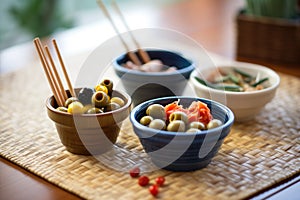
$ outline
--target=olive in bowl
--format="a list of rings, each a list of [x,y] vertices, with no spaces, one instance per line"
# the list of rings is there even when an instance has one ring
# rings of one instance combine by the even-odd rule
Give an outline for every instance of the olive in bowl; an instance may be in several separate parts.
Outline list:
[[[267,103],[268,103],[273,99],[280,84],[280,78],[276,72],[269,68],[255,64],[243,62],[233,62],[233,63],[222,65],[221,64],[216,67],[199,69],[193,71],[191,77],[191,81],[197,96],[217,101],[229,107],[233,112],[237,122],[242,122],[254,119],[263,109]],[[210,80],[215,76],[223,81],[223,80],[228,78],[233,80],[238,83],[233,85],[232,81],[227,81],[223,83],[214,83]],[[244,83],[249,81],[249,83]],[[217,86],[221,85],[221,87]]]
[[[173,171],[190,171],[200,169],[206,167],[217,153],[225,138],[229,133],[234,120],[234,116],[231,110],[225,106],[217,102],[201,98],[180,96],[173,96],[169,97],[165,97],[149,100],[138,105],[131,111],[130,118],[135,133],[138,137],[145,151],[157,167]],[[192,128],[190,124],[183,128],[179,128],[180,124],[187,123],[185,122],[180,122],[178,126],[176,125],[169,130],[167,128],[170,118],[172,121],[172,117],[169,112],[168,106],[173,104],[175,101],[184,108],[189,108],[195,102],[200,102],[206,106],[210,112],[211,116],[208,120],[204,118],[202,122],[206,124],[206,128],[203,130],[195,124]],[[161,117],[155,117],[146,110],[153,105],[158,105],[158,104],[163,106],[166,112],[165,115],[156,114]],[[218,119],[221,123],[214,127],[207,128],[207,124],[213,119]],[[185,117],[179,116],[174,116],[174,121],[180,121],[179,118],[181,118],[185,121]],[[146,116],[150,116],[150,119],[140,120]],[[154,120],[157,124],[153,126],[150,125]],[[188,120],[190,121],[193,116],[188,116]],[[195,131],[189,131],[191,128]],[[198,115],[202,120],[201,116]]]
[[[110,97],[116,97],[120,98],[124,101],[124,105],[122,107],[104,112],[72,113],[64,112],[59,109],[54,97],[50,96],[46,101],[47,113],[50,119],[54,122],[61,141],[62,143],[68,151],[75,154],[92,155],[100,154],[108,151],[115,143],[119,134],[122,123],[129,115],[131,107],[131,97],[126,93],[121,91],[113,90]],[[77,95],[82,88],[75,89]],[[70,97],[69,90],[67,92]]]
[[[129,60],[125,53],[114,60],[113,64],[114,70],[120,79],[124,87],[127,92],[132,98],[133,104],[137,105],[140,103],[154,98],[178,95],[182,95],[185,88],[189,79],[191,72],[194,70],[195,66],[194,62],[188,59],[184,56],[178,53],[170,51],[164,50],[148,49],[150,50],[146,50],[152,60],[157,60],[161,61],[166,68],[176,68],[176,70],[168,70],[157,72],[147,72],[133,69],[129,69],[124,66]]]

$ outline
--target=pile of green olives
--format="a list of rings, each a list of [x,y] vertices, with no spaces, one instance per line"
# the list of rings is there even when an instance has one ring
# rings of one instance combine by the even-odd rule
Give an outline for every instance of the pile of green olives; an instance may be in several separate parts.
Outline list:
[[[189,122],[189,118],[187,113],[182,111],[175,111],[170,114],[167,120],[167,115],[165,111],[165,107],[163,105],[159,104],[151,104],[146,110],[146,115],[141,118],[140,121],[141,124],[150,128],[161,130],[164,130],[174,132],[182,132],[193,133],[218,127],[222,125],[223,124],[220,120],[216,119],[213,119],[208,122],[210,123],[205,124],[199,121],[195,121]]]
[[[107,112],[111,111],[116,110],[122,107],[125,103],[123,99],[119,97],[112,97],[113,87],[113,82],[108,79],[104,79],[103,81],[96,85],[93,89],[85,87],[80,90],[76,97],[71,97],[66,100],[63,106],[57,108],[58,111],[67,112],[73,114],[94,114]]]

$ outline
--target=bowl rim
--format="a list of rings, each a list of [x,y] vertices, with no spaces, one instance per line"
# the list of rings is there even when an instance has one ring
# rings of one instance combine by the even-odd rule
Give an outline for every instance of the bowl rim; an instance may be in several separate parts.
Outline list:
[[[87,117],[85,118],[91,117],[95,117],[105,116],[113,114],[114,115],[118,113],[122,112],[126,110],[130,107],[132,103],[132,99],[131,99],[130,95],[123,91],[117,90],[113,90],[113,92],[116,92],[120,94],[126,98],[127,99],[127,103],[122,106],[121,108],[111,111],[102,113],[92,114],[73,114],[65,112],[60,111],[56,109],[51,105],[50,100],[53,99],[54,99],[54,95],[47,96],[46,103],[45,103],[48,110],[54,113],[65,116],[74,116],[74,115],[82,117]],[[77,89],[81,89],[79,88],[75,88],[75,90]],[[68,91],[67,89],[66,91]]]
[[[233,112],[226,106],[213,100],[208,99],[204,98],[188,96],[170,96],[168,97],[164,97],[152,99],[144,102],[133,108],[133,109],[130,114],[130,120],[132,124],[135,128],[148,130],[146,131],[149,132],[155,132],[156,134],[160,134],[172,136],[189,136],[204,135],[209,134],[212,132],[222,131],[225,127],[228,127],[233,124],[235,118]],[[201,131],[193,133],[179,132],[174,132],[162,130],[157,130],[143,125],[138,122],[135,117],[136,113],[147,105],[150,105],[158,102],[164,100],[172,100],[170,99],[174,99],[174,101],[180,99],[190,99],[197,100],[203,102],[203,100],[206,101],[210,102],[224,110],[228,116],[228,120],[225,123],[218,127],[212,129],[206,130]]]
[[[248,92],[242,92],[228,91],[211,88],[202,84],[198,82],[195,78],[201,71],[208,70],[215,70],[215,68],[213,68],[195,69],[191,74],[191,78],[193,85],[197,88],[201,88],[207,91],[212,91],[215,93],[219,93],[219,94],[223,93],[233,95],[244,95],[259,94],[274,90],[279,86],[280,82],[280,76],[273,70],[265,66],[256,64],[244,62],[234,62],[236,63],[226,64],[221,64],[217,65],[217,68],[228,68],[239,67],[244,69],[248,69],[267,72],[270,76],[268,77],[272,77],[275,79],[275,83],[268,87],[261,90],[259,90]]]
[[[182,53],[170,50],[160,49],[151,48],[147,48],[146,51],[150,51],[167,52],[175,54],[180,57],[184,59],[188,62],[190,63],[190,65],[181,69],[176,69],[175,71],[169,72],[146,72],[130,69],[128,69],[120,65],[119,65],[117,61],[125,55],[126,53],[121,54],[121,55],[114,59],[113,64],[114,69],[123,73],[127,73],[135,75],[143,76],[147,77],[152,76],[161,76],[172,75],[183,74],[194,70],[195,68],[195,62],[191,59],[188,58],[182,54]]]

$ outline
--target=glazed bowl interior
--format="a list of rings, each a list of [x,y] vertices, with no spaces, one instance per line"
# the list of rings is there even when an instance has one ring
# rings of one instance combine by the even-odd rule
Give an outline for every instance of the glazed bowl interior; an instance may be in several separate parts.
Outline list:
[[[185,88],[191,73],[195,67],[193,62],[182,55],[176,52],[169,51],[165,50],[146,50],[152,60],[158,59],[162,61],[164,65],[170,66],[174,66],[178,69],[172,72],[144,72],[137,70],[128,69],[122,65],[128,61],[128,57],[124,54],[117,58],[113,63],[114,68],[115,72],[121,80],[122,83],[127,92],[132,98],[134,106],[147,100],[155,98],[168,96],[181,95]]]
[[[207,166],[218,151],[222,144],[224,139],[229,133],[234,120],[234,116],[230,109],[218,103],[207,99],[190,97],[176,96],[166,97],[150,100],[140,104],[133,109],[130,115],[130,119],[134,129],[135,134],[137,135],[145,151],[149,156],[154,164],[159,167],[167,170],[176,171],[190,171],[200,169]],[[146,110],[148,106],[158,103],[164,106],[178,100],[182,106],[186,107],[194,101],[200,101],[204,103],[209,107],[214,118],[221,120],[223,124],[216,128],[195,133],[177,132],[173,132],[153,129],[139,123],[139,120],[146,115]]]

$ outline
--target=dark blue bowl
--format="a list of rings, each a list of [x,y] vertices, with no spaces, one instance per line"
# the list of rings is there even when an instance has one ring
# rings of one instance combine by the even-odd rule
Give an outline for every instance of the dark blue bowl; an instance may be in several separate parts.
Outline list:
[[[234,116],[231,110],[225,106],[221,104],[211,100],[201,98],[178,96],[174,96],[170,97],[166,97],[150,100],[140,104],[131,111],[130,120],[133,126],[135,134],[137,135],[146,153],[148,154],[152,161],[157,167],[173,171],[190,171],[200,169],[207,166],[218,151],[223,142],[224,138],[229,134],[232,125],[234,121]],[[196,133],[174,132],[156,130],[145,126],[139,123],[141,117],[145,116],[147,107],[153,104],[158,103],[162,105],[166,105],[179,100],[181,105],[187,107],[194,101],[200,101],[207,104],[214,118],[222,121],[224,123],[220,127]]]
[[[121,66],[128,61],[128,57],[124,54],[117,58],[113,63],[114,68],[115,72],[121,80],[127,93],[132,97],[133,104],[136,105],[142,102],[152,99],[161,97],[172,96],[177,96],[182,95],[187,83],[191,73],[195,68],[194,63],[181,55],[177,53],[169,51],[163,50],[146,50],[152,60],[157,59],[161,60],[165,65],[172,66],[176,66],[177,70],[173,72],[143,72],[136,70],[131,70]]]

